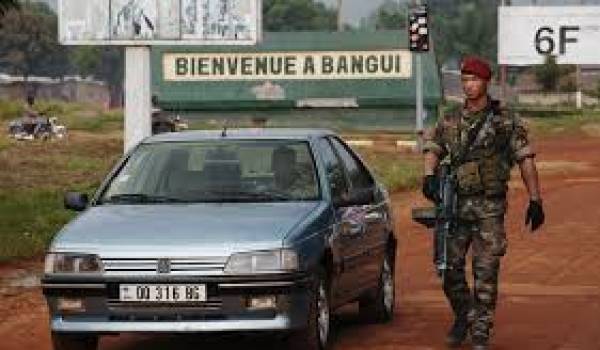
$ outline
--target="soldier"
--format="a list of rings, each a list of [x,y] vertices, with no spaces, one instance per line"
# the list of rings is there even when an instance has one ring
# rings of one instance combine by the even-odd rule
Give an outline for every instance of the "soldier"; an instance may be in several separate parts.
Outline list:
[[[492,73],[489,64],[478,57],[467,57],[461,63],[461,80],[466,99],[463,108],[446,116],[432,129],[427,131],[425,138],[425,175],[422,193],[429,199],[435,201],[439,200],[438,182],[435,175],[436,169],[441,161],[448,161],[457,178],[458,188],[458,227],[448,241],[448,268],[443,281],[444,291],[455,315],[455,321],[447,337],[447,344],[453,347],[462,345],[470,330],[474,350],[487,350],[493,326],[493,317],[497,296],[498,273],[501,257],[506,253],[507,243],[504,227],[504,218],[507,204],[506,200],[507,184],[512,166],[517,163],[530,199],[525,221],[535,232],[544,222],[544,214],[540,192],[534,151],[529,141],[527,129],[522,120],[500,108],[498,102],[491,100],[488,94],[488,86]],[[465,271],[465,257],[470,246],[472,246],[474,286],[472,295],[466,280]]]

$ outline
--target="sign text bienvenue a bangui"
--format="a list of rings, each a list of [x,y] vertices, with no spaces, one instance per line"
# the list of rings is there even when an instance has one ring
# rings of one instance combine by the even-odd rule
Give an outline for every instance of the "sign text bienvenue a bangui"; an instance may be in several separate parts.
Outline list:
[[[216,81],[271,80],[324,80],[347,79],[409,79],[412,75],[412,65],[410,52],[403,50],[388,50],[386,51],[354,51],[308,52],[232,53],[167,53],[163,55],[163,69],[165,81]]]

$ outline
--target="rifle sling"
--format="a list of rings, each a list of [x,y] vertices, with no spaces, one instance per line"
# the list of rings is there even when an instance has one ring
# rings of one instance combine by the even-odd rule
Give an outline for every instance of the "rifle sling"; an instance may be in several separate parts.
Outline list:
[[[467,141],[464,147],[459,150],[456,157],[451,160],[454,166],[458,166],[462,165],[466,157],[471,150],[474,144],[484,125],[489,121],[490,121],[492,116],[498,114],[498,110],[497,101],[493,101],[489,112],[485,118],[480,118],[474,127],[470,129],[468,134]]]

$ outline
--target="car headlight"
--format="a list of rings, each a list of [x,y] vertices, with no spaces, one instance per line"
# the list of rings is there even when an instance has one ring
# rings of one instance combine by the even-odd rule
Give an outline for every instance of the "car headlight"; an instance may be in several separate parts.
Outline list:
[[[225,272],[229,274],[244,274],[267,273],[273,273],[290,272],[298,270],[298,256],[295,251],[288,249],[278,249],[278,250],[250,252],[244,253],[238,253],[231,255],[225,267]]]
[[[46,255],[45,264],[45,274],[78,273],[103,273],[103,268],[100,258],[96,255],[88,254],[66,253],[50,253]]]

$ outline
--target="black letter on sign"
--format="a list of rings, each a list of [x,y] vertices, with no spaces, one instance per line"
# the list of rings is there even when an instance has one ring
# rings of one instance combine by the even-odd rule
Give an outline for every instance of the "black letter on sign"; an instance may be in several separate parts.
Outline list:
[[[176,75],[187,75],[188,73],[188,60],[185,58],[177,58],[176,61]]]
[[[578,40],[574,38],[568,38],[567,36],[567,32],[570,31],[578,32],[581,28],[578,26],[561,26],[560,29],[560,54],[562,55],[566,53],[566,44],[569,43],[576,43]]]
[[[555,48],[555,43],[551,36],[541,36],[545,33],[554,34],[554,30],[549,27],[541,27],[536,33],[535,40],[535,44],[536,50],[539,54],[544,55],[552,54]],[[547,42],[547,48],[542,48],[542,42]]]

